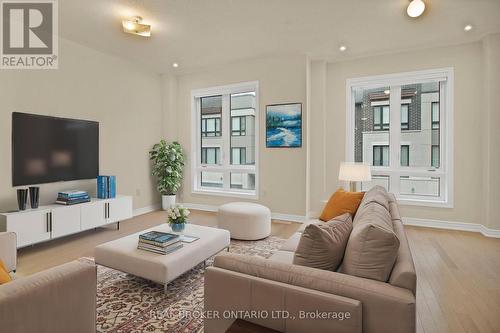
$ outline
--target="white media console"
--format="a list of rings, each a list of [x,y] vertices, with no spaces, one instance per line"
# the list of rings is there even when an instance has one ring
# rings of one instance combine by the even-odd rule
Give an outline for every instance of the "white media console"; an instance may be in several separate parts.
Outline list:
[[[108,199],[100,199],[92,198],[90,202],[71,206],[57,205],[40,206],[38,209],[28,209],[24,211],[20,211],[4,213],[0,213],[0,231],[14,232],[17,236],[17,247],[19,248],[72,234],[102,226],[117,223],[119,229],[119,222],[133,217],[133,202],[131,196],[117,196],[116,198]]]

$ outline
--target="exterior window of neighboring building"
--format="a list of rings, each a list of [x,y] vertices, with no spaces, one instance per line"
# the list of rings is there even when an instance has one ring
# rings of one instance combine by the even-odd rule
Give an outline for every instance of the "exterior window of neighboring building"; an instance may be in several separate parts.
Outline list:
[[[203,149],[202,147],[202,152],[201,163],[204,164],[212,164],[210,165],[218,164],[220,153],[220,148],[216,147],[204,147]]]
[[[400,160],[401,158],[401,166],[409,166],[409,145],[401,145]]]
[[[432,167],[437,168],[439,168],[440,153],[440,149],[439,145],[434,145],[432,146],[431,155],[431,163]]]
[[[193,193],[215,195],[250,198],[254,199],[258,198],[258,113],[258,82],[245,83],[197,90],[192,91],[193,106],[192,143],[192,175]]]
[[[389,146],[387,145],[377,145],[373,146],[373,165],[376,166],[388,166],[389,164]]]
[[[441,207],[453,207],[453,68],[441,69],[383,75],[368,77],[348,79],[346,84],[349,95],[347,99],[346,161],[372,164],[372,181],[361,183],[363,192],[376,185],[383,186],[394,194],[401,204]]]
[[[244,116],[235,116],[231,118],[231,135],[236,136],[245,136],[246,134],[246,117]]]
[[[409,104],[402,104],[401,107],[401,130],[408,130],[409,128]]]
[[[432,129],[439,129],[440,125],[439,116],[439,102],[433,102],[431,103],[432,117]]]
[[[231,164],[234,165],[245,165],[246,163],[246,148],[244,147],[237,147],[231,149]]]
[[[206,137],[215,136],[221,136],[221,119],[219,118],[206,118],[202,119],[202,136]]]
[[[376,130],[388,130],[389,128],[389,105],[385,105],[381,106],[374,106],[373,109],[373,116],[374,122],[373,129]]]

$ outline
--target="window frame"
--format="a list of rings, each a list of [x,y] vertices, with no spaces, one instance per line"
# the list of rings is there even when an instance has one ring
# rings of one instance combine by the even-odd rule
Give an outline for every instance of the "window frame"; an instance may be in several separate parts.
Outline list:
[[[441,106],[439,106],[440,102],[431,102],[431,130],[432,130],[440,129],[440,120],[441,116],[440,115],[440,111],[438,114],[438,119],[436,122],[434,119],[434,105],[436,105],[436,103],[439,107]],[[436,127],[434,126],[437,125]]]
[[[381,144],[377,143],[372,145],[372,166],[377,166],[386,167],[383,165],[384,157],[383,159],[384,154],[384,150],[387,149],[387,153],[389,157],[388,161],[390,161],[390,146],[387,144]],[[382,163],[383,164],[375,165],[375,157],[376,149],[379,150],[380,150],[380,160]]]
[[[409,116],[410,110],[409,106],[411,106],[407,103],[401,103],[400,113],[402,113],[403,109],[403,106],[407,107],[406,108],[406,122],[402,122],[401,120],[401,130],[409,130],[409,121],[410,117]]]
[[[384,105],[376,105],[372,106],[373,124],[373,130],[376,131],[389,131],[390,125],[390,108],[389,111],[389,122],[385,123],[384,122],[384,109],[385,107],[389,107],[389,105],[388,105],[382,104]],[[379,109],[379,115],[378,119],[376,119],[375,114],[375,109]],[[376,123],[376,120],[380,121]]]
[[[400,148],[401,153],[400,154],[400,165],[403,167],[409,167],[410,153],[410,145],[405,143],[401,143]],[[406,163],[407,164],[403,165],[402,160],[402,151],[404,147],[407,151],[406,158]]]
[[[207,146],[205,147],[201,147],[201,161],[200,163],[204,165],[218,165],[220,152],[221,147],[217,146]],[[215,150],[215,163],[213,164],[207,163],[208,158],[208,150]],[[203,161],[203,150],[205,150],[205,161]]]
[[[454,108],[453,104],[454,92],[454,68],[444,68],[364,77],[347,79],[346,84],[346,136],[345,149],[346,153],[345,161],[354,161],[355,110],[354,89],[372,89],[390,86],[390,124],[398,124],[398,126],[390,126],[389,132],[390,148],[390,167],[372,167],[372,174],[390,177],[389,186],[400,204],[433,207],[453,208],[454,203],[453,188],[454,184],[453,151],[453,120]],[[440,101],[439,105],[440,125],[440,168],[418,167],[400,167],[401,128],[400,123],[400,107],[402,103],[401,92],[401,86],[412,84],[426,83],[429,82],[440,82]],[[420,195],[409,196],[400,194],[400,176],[440,178],[439,197],[431,197]]]
[[[259,111],[259,81],[246,82],[228,85],[211,87],[203,89],[196,89],[191,91],[191,155],[191,193],[220,196],[254,199],[258,199],[260,185],[259,180],[260,176],[259,167],[259,140],[260,136],[259,129],[260,112]],[[248,92],[255,92],[255,118],[254,127],[255,133],[254,137],[255,147],[255,164],[251,165],[231,165],[231,130],[232,125],[230,103],[231,94],[245,93]],[[220,152],[220,165],[205,165],[201,164],[201,128],[200,99],[203,97],[215,96],[216,95],[222,95],[222,109],[221,130],[222,146]],[[231,177],[231,173],[251,173],[255,174],[255,190],[241,190],[230,187]],[[201,172],[214,172],[223,173],[223,188],[209,188],[201,186]]]
[[[221,125],[222,121],[222,117],[207,117],[201,119],[201,136],[204,137],[220,137],[222,133],[222,127]],[[209,131],[207,130],[207,126],[208,120],[214,120],[215,122],[215,130],[213,131]],[[203,128],[203,123],[205,123],[205,131]],[[207,135],[213,133],[215,135]],[[219,130],[216,130],[218,126]],[[219,126],[216,125],[218,124]]]
[[[246,116],[231,116],[231,136],[246,136]],[[235,118],[239,118],[239,129],[237,130],[234,129],[233,125],[233,121]]]
[[[231,153],[230,160],[231,165],[246,165],[246,147],[231,147],[230,150]],[[234,156],[234,150],[239,150],[239,154],[240,158],[239,164],[234,164],[234,160],[233,162]],[[241,163],[242,158],[240,157],[244,156],[244,163]]]

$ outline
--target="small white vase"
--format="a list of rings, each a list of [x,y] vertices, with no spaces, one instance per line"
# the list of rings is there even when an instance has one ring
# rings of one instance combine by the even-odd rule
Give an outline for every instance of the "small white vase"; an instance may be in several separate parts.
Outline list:
[[[162,208],[163,210],[167,210],[176,204],[176,195],[162,195]]]

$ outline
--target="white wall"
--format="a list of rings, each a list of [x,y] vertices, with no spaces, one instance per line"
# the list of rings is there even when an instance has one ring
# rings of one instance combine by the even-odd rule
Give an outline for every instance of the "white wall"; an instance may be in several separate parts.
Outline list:
[[[141,70],[129,63],[78,44],[61,39],[59,46],[59,70],[0,70],[0,211],[17,209],[16,189],[12,187],[11,172],[11,114],[15,111],[100,121],[100,173],[117,175],[117,189],[119,193],[134,195],[134,208],[146,207],[160,201],[150,174],[148,151],[153,144],[160,139],[162,133],[161,90],[161,83],[159,75]],[[95,180],[89,180],[41,185],[41,203],[54,202],[58,190],[79,188],[95,193]]]

